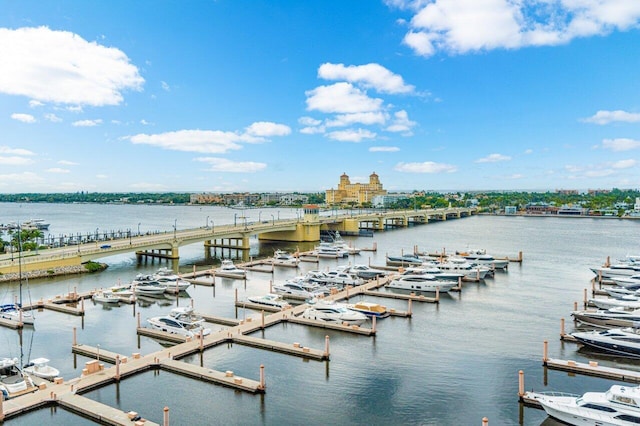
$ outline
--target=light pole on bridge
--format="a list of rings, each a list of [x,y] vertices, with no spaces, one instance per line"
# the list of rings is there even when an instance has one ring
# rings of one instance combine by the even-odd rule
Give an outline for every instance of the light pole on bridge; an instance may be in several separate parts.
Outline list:
[[[273,214],[271,214],[272,220],[272,224],[275,225],[275,218]]]
[[[174,240],[176,240],[177,224],[177,219],[175,219],[174,222]]]

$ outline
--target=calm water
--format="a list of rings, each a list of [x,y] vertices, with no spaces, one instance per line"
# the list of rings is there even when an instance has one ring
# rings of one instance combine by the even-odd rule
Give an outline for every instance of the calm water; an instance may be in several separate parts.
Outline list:
[[[376,243],[378,250],[340,261],[322,260],[319,265],[304,262],[299,270],[277,268],[274,275],[250,271],[247,282],[217,278],[217,288],[190,287],[187,297],[109,308],[88,302],[84,319],[48,311],[38,312],[36,327],[19,332],[0,327],[0,356],[20,356],[21,345],[24,358],[48,357],[67,380],[79,376],[87,358],[71,356],[72,328],[78,328],[78,342],[125,354],[150,353],[163,348],[158,342],[135,334],[137,312],[144,318],[166,313],[172,306],[189,304],[192,297],[196,310],[226,317],[259,316],[254,312],[236,312],[233,303],[235,288],[241,297],[268,292],[269,280],[280,281],[310,269],[328,269],[349,261],[383,266],[385,255],[411,252],[416,244],[420,251],[453,251],[468,248],[485,248],[494,255],[515,257],[522,250],[525,262],[511,264],[508,270],[480,283],[465,283],[462,292],[443,297],[439,305],[413,303],[413,319],[391,318],[378,322],[378,335],[372,338],[291,325],[278,325],[256,335],[322,349],[327,333],[331,339],[331,362],[317,362],[236,345],[217,347],[184,361],[258,380],[260,363],[265,365],[267,392],[264,396],[243,393],[164,372],[148,372],[85,395],[126,411],[133,410],[160,424],[164,406],[169,406],[172,425],[251,424],[369,424],[480,425],[486,416],[490,425],[550,425],[543,410],[521,408],[517,400],[518,370],[524,370],[527,390],[579,392],[608,389],[612,381],[544,370],[541,363],[543,342],[548,339],[550,357],[581,361],[596,360],[601,364],[640,370],[638,362],[586,353],[576,345],[559,341],[560,319],[566,318],[568,332],[573,326],[569,315],[575,301],[581,301],[593,275],[588,267],[602,264],[608,255],[613,259],[640,253],[638,222],[609,219],[535,218],[480,216],[376,233],[374,237],[344,238],[365,249]],[[231,223],[244,213],[250,221],[295,217],[300,212],[285,209],[237,210],[209,207],[175,206],[0,204],[0,223],[38,218],[51,222],[50,232],[55,235],[93,232],[97,227],[104,230],[137,229],[139,223],[142,232],[204,226],[211,220],[216,224]],[[84,291],[131,280],[139,271],[154,272],[163,262],[137,264],[133,255],[102,259],[110,268],[99,274],[28,282],[28,296],[35,300],[73,290]],[[10,426],[26,424],[81,425],[91,422],[61,409],[44,409],[4,422]],[[206,264],[203,247],[196,245],[181,248],[180,270],[191,271],[194,264]],[[268,256],[278,247],[295,249],[295,244],[267,245],[252,239],[251,256]],[[18,285],[1,284],[0,300],[12,300]],[[376,298],[392,308],[406,310],[406,302]]]

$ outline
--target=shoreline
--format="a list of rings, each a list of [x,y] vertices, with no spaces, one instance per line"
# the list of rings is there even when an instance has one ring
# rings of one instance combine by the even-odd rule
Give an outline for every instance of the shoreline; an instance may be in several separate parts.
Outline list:
[[[96,262],[100,267],[94,270],[89,270],[84,264],[80,265],[59,267],[30,271],[21,273],[23,279],[27,280],[30,279],[41,279],[60,276],[99,272],[107,269],[108,265],[103,263]],[[3,283],[16,281],[20,281],[20,273],[8,273],[6,274],[0,274],[0,284]]]

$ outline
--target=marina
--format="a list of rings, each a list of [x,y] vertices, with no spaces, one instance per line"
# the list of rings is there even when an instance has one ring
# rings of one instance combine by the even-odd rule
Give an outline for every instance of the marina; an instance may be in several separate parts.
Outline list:
[[[0,326],[3,340],[11,343],[15,355],[20,341],[34,353],[48,358],[59,368],[67,389],[99,355],[100,363],[108,363],[100,373],[116,374],[110,357],[127,357],[122,369],[149,361],[150,368],[94,388],[85,388],[75,396],[93,400],[125,416],[132,411],[151,423],[162,424],[165,406],[170,410],[172,422],[200,424],[193,416],[199,399],[216,397],[213,406],[238,407],[250,423],[272,423],[291,415],[304,415],[309,424],[322,424],[323,417],[317,407],[340,400],[326,393],[326,388],[337,380],[346,383],[345,391],[361,399],[389,401],[389,392],[370,398],[357,389],[371,378],[362,362],[375,366],[376,380],[391,384],[398,380],[410,389],[426,388],[422,398],[414,399],[399,389],[406,401],[398,408],[384,403],[385,411],[375,411],[378,420],[443,424],[478,424],[485,416],[491,424],[541,424],[546,418],[544,411],[525,408],[521,415],[514,371],[527,371],[529,387],[539,391],[546,376],[546,387],[574,392],[595,380],[614,380],[581,375],[569,378],[540,367],[539,341],[557,334],[557,318],[569,316],[572,300],[581,299],[594,274],[588,269],[608,256],[633,249],[603,244],[589,258],[573,257],[557,258],[549,272],[549,238],[556,234],[566,240],[573,238],[560,231],[570,219],[558,219],[559,228],[548,229],[534,238],[526,233],[527,243],[513,238],[529,226],[536,227],[541,221],[535,218],[475,217],[373,234],[379,252],[365,252],[342,259],[320,259],[318,264],[301,262],[297,268],[275,268],[267,273],[247,269],[247,281],[217,276],[214,285],[193,285],[181,294],[112,307],[94,303],[88,298],[75,300],[78,307],[84,299],[84,315],[78,316],[43,308],[36,310],[36,326],[17,330]],[[371,320],[359,327],[335,325],[336,329],[310,326],[300,317],[282,318],[287,312],[271,313],[237,307],[235,301],[269,293],[271,286],[312,269],[327,270],[350,264],[383,265],[385,253],[411,252],[406,236],[423,247],[426,241],[438,240],[433,246],[480,246],[495,254],[525,252],[526,260],[479,282],[462,282],[461,291],[440,294],[438,303],[416,303],[432,299],[431,295],[393,293],[383,286],[359,289],[357,285],[349,290],[349,302],[375,301],[398,313],[411,313],[411,317],[391,316],[375,324],[375,338],[365,336],[374,328]],[[106,259],[111,266],[102,273],[55,279],[42,283],[30,280],[27,300],[48,300],[71,293],[84,294],[130,280],[139,272],[151,273],[167,263],[149,262],[132,267],[127,255]],[[172,307],[190,306],[207,321],[213,332],[200,343],[199,338],[163,347],[164,335],[138,335],[138,315],[143,326],[146,318],[167,313]],[[224,375],[228,372],[248,383],[260,383],[260,365],[264,365],[266,386],[264,396],[269,411],[261,416],[258,401],[247,391],[242,398],[225,388],[174,372],[153,362],[153,357],[171,352],[172,362],[193,364]],[[203,256],[201,245],[182,248],[179,272],[186,279],[196,270],[193,280],[204,279],[206,271],[217,268],[219,252],[209,258]],[[464,382],[464,397],[475,401],[474,407],[451,414],[434,396],[437,384]],[[574,343],[549,339],[552,359],[574,359],[578,365],[595,362]],[[251,241],[248,259],[233,259],[237,266],[274,255],[273,246]],[[36,409],[5,420],[8,425],[37,422],[50,411]],[[330,336],[330,361],[299,364],[305,353],[324,352],[326,335]],[[60,405],[53,417],[66,424],[84,424],[61,403],[48,401],[46,406]],[[513,385],[486,388],[486,382],[467,379],[487,368],[493,369],[492,379]],[[158,390],[168,386],[188,390],[190,397],[171,402]],[[600,368],[639,369],[625,360],[596,358]],[[353,406],[354,414],[338,408],[341,422],[361,423],[363,409]],[[71,342],[71,327],[77,327],[78,343],[70,360],[69,344],[51,345],[52,339]],[[233,341],[233,336],[246,336],[273,349],[251,347],[248,342]],[[428,383],[420,379],[424,370],[407,361],[419,357],[428,369]],[[55,383],[29,396],[49,399]],[[215,414],[232,425],[238,421],[235,414],[226,411]],[[283,401],[293,391],[302,402],[293,406]],[[482,231],[498,225],[508,239]],[[550,275],[575,283],[568,287],[556,286]],[[549,322],[534,316],[539,304],[543,304]],[[313,248],[298,244],[281,246],[291,253],[300,245],[300,253]],[[274,342],[302,356],[274,351]],[[607,223],[607,232],[618,232],[615,224]],[[352,244],[356,247],[372,244],[369,239]],[[4,401],[4,411],[19,399]],[[105,331],[119,329],[118,338]],[[75,353],[79,346],[94,350]],[[51,328],[54,319],[65,326]],[[243,330],[240,334],[232,332],[235,326]],[[498,307],[500,316],[489,314]],[[471,398],[471,393],[487,395]]]

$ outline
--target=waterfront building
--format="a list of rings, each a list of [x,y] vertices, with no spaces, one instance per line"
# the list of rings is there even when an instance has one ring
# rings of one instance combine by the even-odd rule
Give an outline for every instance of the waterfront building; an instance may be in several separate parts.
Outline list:
[[[377,208],[381,208],[388,207],[393,204],[402,199],[406,199],[411,198],[411,194],[401,193],[391,193],[384,195],[378,195],[373,197],[371,201],[372,206]]]
[[[344,172],[340,178],[340,182],[337,189],[332,189],[326,190],[326,205],[344,204],[361,205],[366,203],[370,203],[375,196],[382,195],[386,195],[387,193],[379,179],[379,176],[374,172],[369,177],[369,183],[351,183],[348,175]]]
[[[517,211],[517,207],[515,206],[505,206],[505,214],[509,215],[513,215],[516,214]]]

